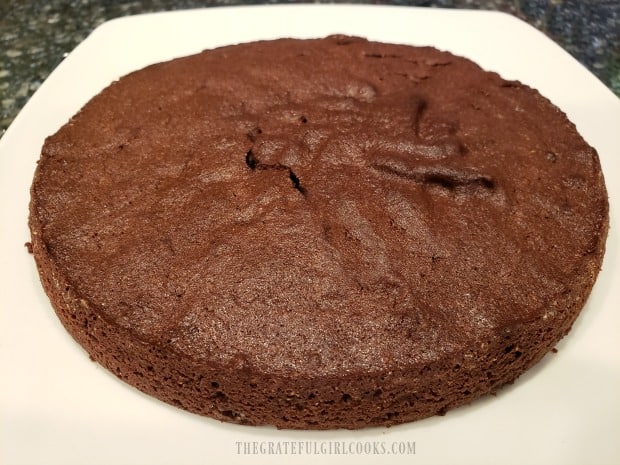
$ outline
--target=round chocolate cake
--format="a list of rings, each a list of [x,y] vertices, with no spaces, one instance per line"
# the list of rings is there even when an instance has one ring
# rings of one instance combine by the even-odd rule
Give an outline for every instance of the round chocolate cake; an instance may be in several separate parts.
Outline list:
[[[544,356],[566,334],[585,303],[601,265],[608,224],[607,197],[598,157],[560,110],[532,88],[485,71],[471,61],[432,48],[376,43],[344,35],[317,40],[277,40],[224,47],[150,66],[121,78],[106,88],[45,143],[32,185],[30,215],[32,245],[42,282],[61,321],[92,358],[138,389],[176,406],[225,421],[285,428],[353,428],[401,423],[443,413],[510,383]]]

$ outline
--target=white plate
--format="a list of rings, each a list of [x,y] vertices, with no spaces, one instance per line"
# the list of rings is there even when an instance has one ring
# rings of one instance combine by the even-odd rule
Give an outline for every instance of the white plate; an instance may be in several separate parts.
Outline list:
[[[96,464],[133,465],[231,463],[337,463],[496,464],[549,464],[620,463],[620,348],[617,336],[620,314],[616,308],[620,295],[617,207],[619,199],[620,101],[590,73],[545,36],[519,20],[502,13],[396,7],[299,5],[224,8],[145,15],[114,20],[99,27],[60,64],[27,104],[0,141],[0,305],[0,463],[7,465],[26,464]],[[29,186],[44,138],[55,131],[88,100],[112,80],[144,65],[220,45],[265,38],[322,36],[332,33],[348,33],[385,41],[433,45],[473,59],[486,68],[536,87],[569,115],[585,138],[599,151],[612,203],[612,225],[603,269],[590,300],[570,335],[535,368],[497,395],[437,417],[402,426],[354,431],[308,432],[234,426],[189,414],[137,392],[91,361],[60,325],[41,287],[32,257],[26,253]],[[393,453],[379,457],[374,452],[391,452],[392,444],[405,449],[415,441],[415,455]]]

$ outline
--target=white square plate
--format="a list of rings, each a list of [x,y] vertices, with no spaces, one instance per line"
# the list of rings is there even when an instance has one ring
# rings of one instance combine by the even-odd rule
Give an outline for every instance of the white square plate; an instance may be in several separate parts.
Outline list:
[[[0,463],[7,465],[27,464],[132,465],[232,463],[321,463],[512,464],[620,464],[620,345],[617,333],[620,326],[620,280],[616,207],[620,198],[620,101],[596,78],[547,37],[521,21],[502,13],[381,6],[291,5],[287,6],[231,7],[144,15],[113,20],[99,27],[61,63],[22,110],[0,142]],[[189,414],[137,392],[91,361],[60,325],[41,287],[32,257],[26,252],[29,187],[44,138],[54,132],[88,100],[117,77],[149,64],[225,44],[279,37],[319,37],[334,33],[346,33],[383,41],[435,46],[467,57],[509,79],[518,79],[536,88],[567,113],[587,141],[599,151],[608,186],[612,211],[610,234],[603,269],[588,304],[569,335],[539,365],[497,395],[437,417],[396,427],[349,431],[307,432],[236,426]],[[415,442],[415,455],[405,453]]]

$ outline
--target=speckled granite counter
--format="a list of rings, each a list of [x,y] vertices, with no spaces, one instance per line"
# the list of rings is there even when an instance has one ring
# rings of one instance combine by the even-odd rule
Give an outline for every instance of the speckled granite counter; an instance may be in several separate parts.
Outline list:
[[[126,0],[0,0],[0,135],[2,135],[13,119],[29,98],[61,60],[98,25],[107,20],[121,16],[148,12],[222,5],[266,3],[254,0],[138,0],[134,1]],[[508,12],[524,19],[549,35],[595,74],[618,95],[620,95],[620,2],[616,0],[598,0],[594,1],[568,0],[388,0],[375,3],[436,7],[492,9]]]

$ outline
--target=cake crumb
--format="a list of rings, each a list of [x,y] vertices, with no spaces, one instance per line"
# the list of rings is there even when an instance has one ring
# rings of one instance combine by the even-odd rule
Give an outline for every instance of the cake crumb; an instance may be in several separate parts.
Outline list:
[[[555,354],[556,353],[558,353],[558,349],[554,347],[554,348],[551,349],[551,352]]]
[[[31,242],[25,242],[24,246],[27,248],[27,252],[30,254],[34,253],[33,252],[33,247]]]

